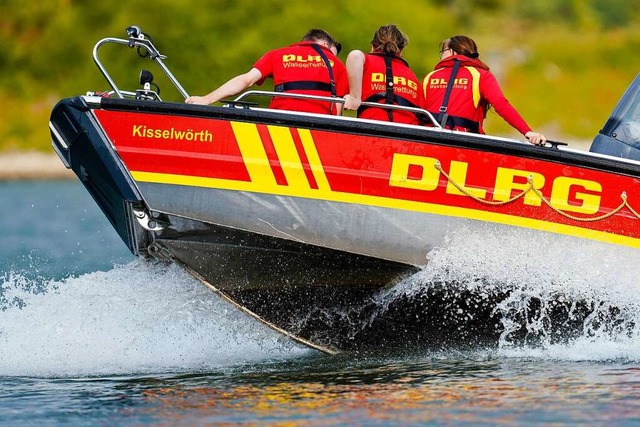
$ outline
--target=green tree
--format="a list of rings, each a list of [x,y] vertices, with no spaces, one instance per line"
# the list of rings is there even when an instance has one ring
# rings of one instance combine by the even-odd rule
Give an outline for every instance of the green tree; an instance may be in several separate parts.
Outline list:
[[[590,139],[598,131],[619,97],[640,67],[640,58],[633,54],[640,46],[640,33],[637,29],[639,0],[538,0],[532,3],[513,0],[398,0],[390,4],[360,0],[327,0],[313,9],[306,3],[281,0],[144,1],[140,0],[91,2],[82,0],[50,0],[39,2],[4,0],[0,5],[0,103],[0,151],[30,149],[49,150],[48,116],[54,104],[61,98],[109,88],[90,58],[94,44],[103,37],[125,37],[124,28],[135,23],[152,36],[157,47],[169,57],[166,62],[190,94],[205,94],[236,74],[247,71],[263,52],[297,41],[311,27],[325,28],[342,42],[346,53],[352,49],[368,50],[373,33],[380,24],[395,23],[409,35],[410,43],[405,52],[405,57],[419,76],[426,74],[438,61],[437,50],[440,40],[455,34],[467,34],[478,42],[482,58],[496,73],[507,96],[534,128],[544,130],[551,138]],[[122,88],[135,89],[139,70],[150,66],[126,48],[106,46],[100,52],[101,58]],[[493,133],[513,135],[513,130],[500,119],[490,114],[486,128]],[[171,92],[160,74],[154,73],[161,84],[163,99],[181,101],[179,94]]]

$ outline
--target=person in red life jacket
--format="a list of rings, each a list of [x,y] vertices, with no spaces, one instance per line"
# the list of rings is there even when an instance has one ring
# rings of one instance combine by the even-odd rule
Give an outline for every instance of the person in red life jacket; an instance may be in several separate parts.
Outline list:
[[[409,40],[395,25],[390,24],[380,27],[374,34],[371,44],[371,53],[364,53],[359,50],[354,50],[349,53],[346,63],[349,80],[350,92],[345,98],[344,109],[357,110],[357,117],[362,118],[413,124],[418,124],[419,120],[416,113],[404,110],[382,108],[363,106],[361,102],[373,102],[383,104],[389,104],[417,108],[423,108],[423,96],[419,80],[401,55]]]
[[[280,92],[342,98],[348,91],[348,79],[345,66],[337,56],[341,46],[329,33],[320,29],[312,29],[303,37],[302,41],[283,48],[272,50],[263,55],[248,72],[235,77],[205,96],[191,96],[186,99],[185,103],[207,105],[237,94],[255,84],[261,85],[268,76],[273,78],[275,92]],[[281,96],[274,96],[270,104],[270,108],[326,114],[341,114],[343,104],[307,99],[298,99]]]
[[[532,130],[521,116],[505,97],[494,75],[489,71],[489,67],[478,59],[479,56],[476,43],[468,36],[458,35],[445,40],[441,44],[440,56],[441,60],[423,80],[425,107],[445,128],[484,134],[483,123],[487,111],[490,106],[508,123],[526,137],[529,142],[536,145],[543,145],[546,141],[545,136]]]

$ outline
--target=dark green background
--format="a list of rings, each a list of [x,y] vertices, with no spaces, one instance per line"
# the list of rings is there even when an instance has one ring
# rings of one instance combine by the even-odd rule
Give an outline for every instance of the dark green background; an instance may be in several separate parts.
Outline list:
[[[51,150],[47,124],[50,109],[61,98],[109,88],[96,67],[91,56],[94,44],[103,37],[125,37],[124,28],[135,23],[152,36],[158,49],[169,57],[166,62],[190,94],[205,94],[234,75],[247,71],[258,57],[267,50],[297,41],[311,27],[325,28],[343,43],[342,60],[351,49],[368,50],[372,34],[380,24],[396,23],[410,38],[404,55],[420,79],[438,62],[438,45],[441,40],[455,34],[466,34],[477,41],[482,59],[492,67],[507,97],[534,129],[543,131],[550,139],[591,140],[601,127],[624,90],[640,69],[639,0],[488,0],[408,1],[326,0],[319,2],[271,0],[249,1],[190,1],[93,1],[53,0],[38,2],[5,0],[0,3],[0,115],[0,151],[29,150]],[[101,49],[101,57],[122,89],[136,89],[139,69],[153,67],[140,61],[131,49],[117,46]],[[508,136],[517,134],[491,111],[485,125],[488,132]],[[182,101],[158,75],[163,99],[171,101]]]

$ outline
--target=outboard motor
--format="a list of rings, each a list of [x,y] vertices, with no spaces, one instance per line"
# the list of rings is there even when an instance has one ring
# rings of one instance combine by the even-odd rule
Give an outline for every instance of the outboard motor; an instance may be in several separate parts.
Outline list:
[[[640,73],[634,80],[624,94],[603,128],[595,138],[590,148],[591,153],[592,152],[640,161]]]

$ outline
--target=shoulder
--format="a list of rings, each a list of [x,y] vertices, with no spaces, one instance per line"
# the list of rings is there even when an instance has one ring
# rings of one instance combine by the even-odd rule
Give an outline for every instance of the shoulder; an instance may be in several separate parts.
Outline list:
[[[486,84],[496,84],[497,86],[497,79],[494,74],[490,71],[484,68],[473,67],[481,77],[481,81],[485,83]]]
[[[347,59],[351,58],[354,59],[360,59],[365,60],[367,56],[363,51],[359,50],[351,50],[347,56]]]
[[[300,41],[302,42],[297,42],[292,44],[288,46],[283,47],[283,49],[291,48],[306,47],[310,47],[313,43],[309,41]]]
[[[437,72],[441,70],[434,70],[426,74],[423,80],[423,84],[426,86],[429,82],[430,84],[430,79],[435,75],[439,73]]]
[[[409,63],[403,58],[400,56],[395,55],[392,57],[394,62],[401,64],[401,66],[406,67],[404,68],[410,69]]]
[[[328,57],[328,58],[332,64],[333,67],[336,68],[345,69],[346,71],[346,67],[345,65],[340,58],[332,54],[326,56]]]
[[[270,50],[267,54],[277,54],[287,52],[298,52],[303,50],[312,49],[311,44],[313,43],[307,42],[298,42],[293,44]]]
[[[287,47],[280,47],[282,48],[278,48],[272,49],[266,52],[262,55],[260,59],[262,60],[268,58],[273,58],[278,56],[284,53],[287,49]]]
[[[363,59],[365,63],[369,66],[377,68],[384,67],[385,62],[384,57],[385,56],[375,53],[364,53],[363,55]]]

